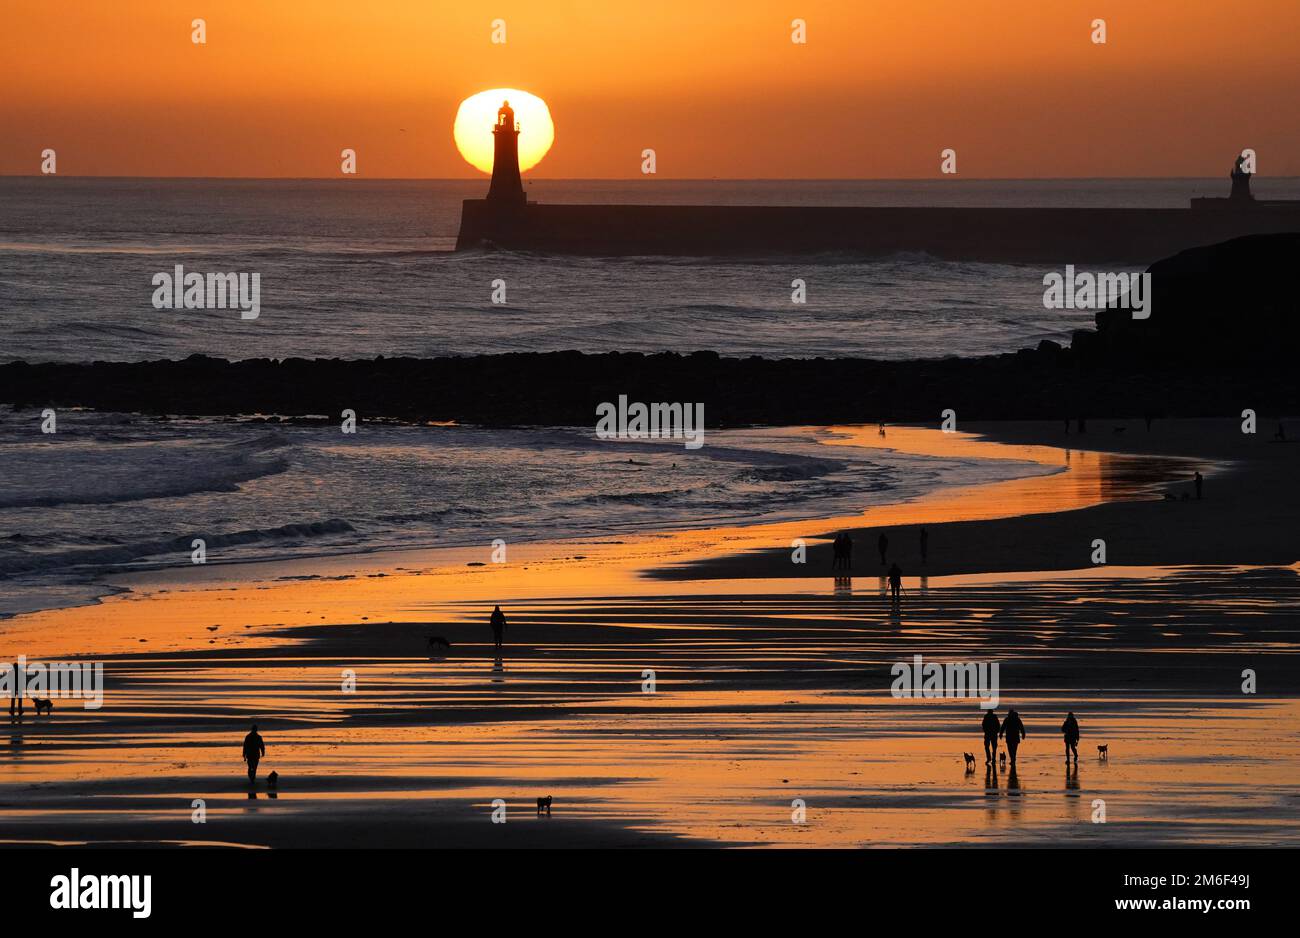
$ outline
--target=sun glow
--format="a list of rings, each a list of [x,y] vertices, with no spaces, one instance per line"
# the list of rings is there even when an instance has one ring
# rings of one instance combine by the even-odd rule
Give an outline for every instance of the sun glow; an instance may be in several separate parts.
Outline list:
[[[554,140],[554,126],[546,103],[535,95],[515,89],[500,88],[481,92],[466,99],[459,106],[453,128],[454,139],[459,152],[466,161],[484,173],[491,174],[494,157],[494,143],[493,130],[501,104],[507,100],[514,111],[519,130],[518,147],[520,170],[526,171],[538,164],[548,152]]]

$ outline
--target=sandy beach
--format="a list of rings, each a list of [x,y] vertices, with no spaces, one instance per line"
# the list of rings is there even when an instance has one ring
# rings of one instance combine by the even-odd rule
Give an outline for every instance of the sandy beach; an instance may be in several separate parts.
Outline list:
[[[1296,524],[1297,445],[1221,420],[1092,421],[1085,436],[1056,422],[972,425],[957,434],[907,427],[834,427],[826,445],[895,447],[913,453],[1043,463],[1050,473],[943,492],[845,517],[511,546],[509,564],[490,563],[490,549],[411,551],[152,571],[113,578],[119,592],[94,605],[24,614],[0,623],[0,659],[102,660],[107,687],[101,711],[58,700],[54,714],[9,722],[0,778],[5,843],[219,844],[242,847],[477,846],[1300,845],[1300,807],[1291,776],[1300,752]],[[1017,707],[1028,728],[1016,775],[983,764],[976,700],[892,697],[891,667],[918,654],[931,661],[986,661],[1000,664],[999,714]],[[279,788],[248,788],[238,749],[250,722],[258,723]],[[905,600],[891,609],[874,546],[883,530],[904,573]],[[835,578],[828,539],[844,529],[856,540],[852,578]],[[1078,770],[1065,768],[1059,724],[1073,710],[1083,727]],[[495,661],[485,619],[497,602],[509,617],[505,654]],[[427,637],[446,637],[450,653],[430,659]],[[552,816],[537,817],[535,798],[554,796]],[[1107,564],[1091,563],[1094,539],[1106,541]],[[1195,471],[1205,474],[1204,499],[1190,495]],[[929,558],[919,558],[919,526],[929,532]],[[1258,676],[1255,694],[1241,691],[1246,669]],[[496,799],[506,804],[506,823],[491,822]],[[976,772],[964,771],[963,752],[977,754]],[[807,562],[791,561],[802,539]]]

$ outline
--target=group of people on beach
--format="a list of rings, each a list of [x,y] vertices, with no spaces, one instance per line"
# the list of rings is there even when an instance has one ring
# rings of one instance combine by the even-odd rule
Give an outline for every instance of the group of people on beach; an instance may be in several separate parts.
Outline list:
[[[985,764],[993,764],[997,758],[998,740],[1004,738],[1012,774],[1016,771],[1017,750],[1027,735],[1026,727],[1015,709],[1010,709],[1004,720],[999,721],[995,710],[989,709],[982,720],[982,728],[984,739]],[[1065,758],[1068,763],[1073,755],[1074,764],[1078,764],[1078,742],[1080,738],[1079,724],[1073,712],[1069,712],[1060,728],[1065,743]]]
[[[852,554],[854,543],[849,533],[841,531],[837,534],[832,544],[833,552],[833,569],[852,569]],[[887,533],[881,532],[877,540],[877,548],[882,566],[888,562],[889,539]],[[923,564],[928,558],[928,531],[924,528],[920,529],[920,543],[921,557]]]
[[[1026,727],[1015,709],[1010,709],[1004,720],[999,720],[995,710],[989,709],[983,717],[982,726],[984,741],[985,763],[991,766],[997,761],[999,739],[1004,740],[1010,763],[1011,775],[1016,773],[1018,748],[1027,735]],[[266,751],[264,740],[258,732],[257,724],[253,724],[243,742],[242,755],[247,767],[249,785],[255,784],[257,768]],[[1065,743],[1065,758],[1068,765],[1072,756],[1076,767],[1078,762],[1079,724],[1073,712],[1069,712],[1060,728]],[[500,655],[507,621],[498,604],[488,619],[493,634],[495,654]],[[890,586],[896,603],[902,573],[896,562],[889,571]],[[837,563],[840,555],[842,539],[848,545],[844,550],[851,553],[852,540],[842,532],[835,541]],[[888,541],[883,532],[879,541],[883,564]],[[925,532],[922,528],[922,543],[925,544]]]
[[[853,539],[848,533],[842,531],[837,534],[832,544],[833,554],[833,570],[852,570]],[[895,560],[886,572],[889,587],[891,603],[897,605],[901,600],[903,571]],[[876,541],[882,567],[888,562],[889,539],[887,533],[881,532]],[[928,530],[922,526],[919,536],[921,563],[928,563],[928,551],[929,537]]]

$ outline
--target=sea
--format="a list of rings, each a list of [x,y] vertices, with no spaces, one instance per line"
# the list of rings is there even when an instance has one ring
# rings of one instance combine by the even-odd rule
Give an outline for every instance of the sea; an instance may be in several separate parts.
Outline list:
[[[911,358],[982,355],[1010,351],[1091,326],[1092,314],[1044,309],[1041,266],[947,262],[921,254],[869,259],[844,254],[782,258],[568,258],[509,252],[453,253],[461,200],[483,196],[483,181],[89,179],[0,177],[0,362],[135,361],[205,355],[228,358],[451,356],[524,351],[712,351],[734,356]],[[352,436],[333,426],[68,411],[57,414],[56,433],[42,433],[40,413],[0,407],[0,616],[96,600],[114,572],[190,564],[193,539],[204,539],[209,562],[223,563],[407,548],[479,545],[826,516],[922,497],[929,490],[1043,472],[1039,464],[928,457],[827,445],[824,428],[710,430],[699,451],[671,441],[596,440],[593,427],[529,428],[364,426]],[[1191,196],[1222,194],[1227,180],[860,181],[532,180],[528,197],[540,202],[787,205],[1180,206]],[[153,277],[178,265],[187,270],[258,273],[261,285],[259,317],[245,321],[236,310],[155,309]],[[1260,197],[1300,198],[1300,179],[1258,183]],[[806,283],[806,304],[790,302],[795,278]],[[501,280],[506,302],[491,302]]]
[[[917,253],[873,259],[842,254],[780,259],[656,258],[592,259],[505,252],[453,254],[462,200],[485,195],[483,181],[85,179],[56,177],[0,177],[0,360],[53,361],[178,359],[196,353],[225,358],[435,356],[546,350],[716,352],[737,356],[907,358],[986,355],[1068,338],[1072,330],[1093,325],[1091,312],[1045,309],[1042,266],[949,262]],[[1180,207],[1192,196],[1226,194],[1227,177],[1213,180],[855,181],[682,181],[538,180],[528,183],[529,198],[539,202],[887,206]],[[187,271],[260,273],[260,314],[248,321],[227,310],[162,310],[154,308],[152,278],[181,264]],[[1254,187],[1259,197],[1300,198],[1300,179],[1260,180]],[[806,303],[791,303],[793,280],[806,283]],[[493,303],[494,281],[505,281],[505,303]]]

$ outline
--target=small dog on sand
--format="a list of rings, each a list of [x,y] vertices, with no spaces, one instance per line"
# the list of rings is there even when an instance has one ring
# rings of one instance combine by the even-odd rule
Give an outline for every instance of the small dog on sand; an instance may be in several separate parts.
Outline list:
[[[37,715],[39,715],[43,710],[52,715],[53,706],[51,701],[52,700],[32,697],[35,706]]]
[[[965,766],[967,773],[973,773],[975,770],[975,756],[968,752],[964,754]]]
[[[441,636],[431,636],[428,640],[428,650],[431,655],[442,655],[450,652],[451,646],[447,639]]]
[[[549,816],[551,814],[552,796],[540,797],[537,800],[537,814],[540,815],[544,812]]]
[[[267,777],[268,787],[273,788],[277,787],[278,781],[278,774],[276,771],[272,771]]]
[[[1104,745],[1098,745],[1097,750],[1099,755],[1099,759],[1108,760],[1108,744]]]
[[[1001,769],[1005,770],[1007,766],[1007,755],[1005,751],[999,753],[999,763]]]

